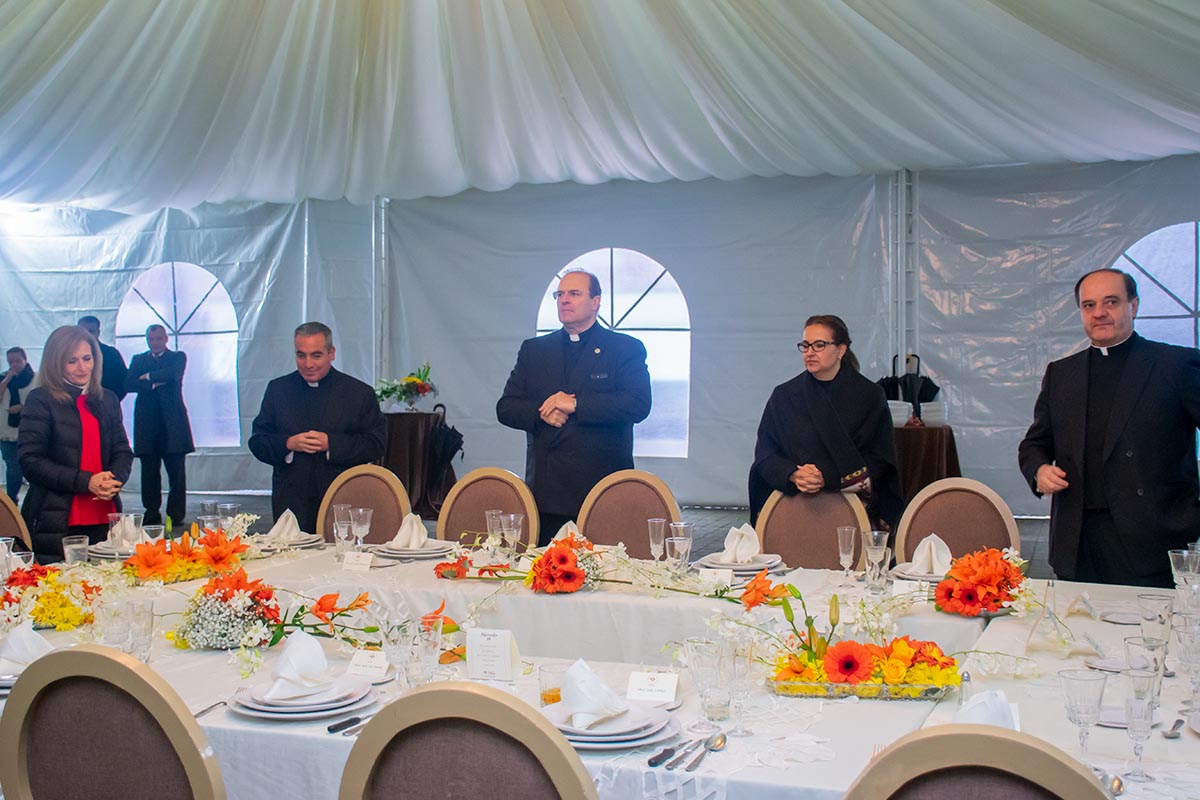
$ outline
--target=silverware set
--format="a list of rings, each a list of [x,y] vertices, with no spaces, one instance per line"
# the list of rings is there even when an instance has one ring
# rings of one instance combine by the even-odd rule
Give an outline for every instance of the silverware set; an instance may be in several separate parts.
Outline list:
[[[709,752],[716,752],[726,748],[727,738],[724,733],[719,732],[706,739],[700,738],[692,740],[685,745],[668,747],[652,757],[647,762],[650,767],[657,767],[665,763],[666,770],[674,770],[684,763],[698,748],[700,751],[690,763],[685,767],[685,771],[691,772],[699,768],[702,762]]]

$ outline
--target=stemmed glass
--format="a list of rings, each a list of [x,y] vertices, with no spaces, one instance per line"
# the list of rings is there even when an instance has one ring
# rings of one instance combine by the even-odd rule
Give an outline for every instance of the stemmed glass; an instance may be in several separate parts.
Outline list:
[[[656,564],[664,554],[664,543],[667,520],[662,518],[652,518],[647,520],[649,537],[649,550]]]
[[[1165,639],[1150,637],[1128,637],[1123,640],[1127,664],[1130,669],[1151,671],[1155,676],[1153,699],[1156,705],[1160,695],[1164,669],[1164,662],[1167,643]]]
[[[1160,639],[1167,643],[1163,653],[1163,668],[1164,677],[1168,677],[1168,669],[1166,665],[1166,660],[1169,655],[1169,645],[1173,616],[1174,596],[1165,594],[1146,593],[1137,595],[1137,604],[1141,618],[1140,629],[1143,637]]]
[[[1149,782],[1155,779],[1145,772],[1142,765],[1142,759],[1144,744],[1150,737],[1156,703],[1156,686],[1160,678],[1159,673],[1152,670],[1131,669],[1123,672],[1128,684],[1125,705],[1127,732],[1133,743],[1135,762],[1132,770],[1122,776],[1127,780],[1138,782]]]
[[[1184,624],[1175,625],[1174,630],[1179,647],[1177,655],[1181,665],[1189,677],[1191,696],[1185,705],[1189,712],[1200,708],[1200,623],[1200,619],[1192,615],[1181,615],[1185,620]]]
[[[880,595],[884,593],[887,583],[887,569],[891,554],[891,548],[884,546],[868,546],[866,550],[867,562],[867,573],[866,580],[869,593],[873,595]]]
[[[503,540],[501,517],[504,512],[500,509],[492,509],[484,511],[488,536],[487,545],[495,550],[498,550]]]
[[[851,569],[853,562],[855,540],[858,534],[858,529],[853,526],[839,526],[837,530],[839,554],[839,562],[845,571],[841,587],[852,587],[851,576]]]
[[[666,562],[671,570],[677,577],[682,575],[686,572],[692,539],[683,537],[667,537],[665,541]]]
[[[443,619],[442,615],[427,615],[422,618],[418,628],[415,646],[415,658],[410,664],[409,684],[415,687],[431,682],[436,672],[441,650]]]
[[[1107,677],[1105,673],[1087,669],[1066,669],[1058,672],[1068,718],[1079,729],[1080,761],[1095,772],[1100,772],[1089,763],[1087,745],[1091,727],[1098,722]]]
[[[731,689],[730,693],[731,711],[735,725],[729,732],[730,736],[741,737],[753,735],[753,731],[744,726],[745,703],[750,692],[754,652],[753,640],[747,637],[734,637],[729,643],[731,658]]]
[[[352,533],[355,539],[355,547],[356,551],[360,551],[364,550],[363,541],[369,533],[371,521],[373,513],[373,509],[369,508],[353,508],[350,510],[351,516],[351,527]]]
[[[517,549],[522,537],[524,515],[517,513],[509,514],[505,513],[500,515],[500,520],[502,535],[510,553],[510,557],[514,562],[518,556]]]
[[[688,732],[705,736],[721,731],[716,722],[729,718],[729,686],[731,662],[726,642],[703,639],[686,639],[685,649],[689,671],[700,695],[704,715],[688,727]]]

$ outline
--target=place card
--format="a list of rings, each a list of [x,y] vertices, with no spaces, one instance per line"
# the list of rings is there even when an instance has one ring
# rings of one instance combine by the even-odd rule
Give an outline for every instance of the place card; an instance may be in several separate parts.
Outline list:
[[[710,591],[714,591],[722,587],[728,587],[732,585],[734,577],[733,569],[701,568],[696,569],[700,582],[702,590],[706,592]]]
[[[679,678],[679,674],[672,672],[632,672],[629,678],[626,695],[627,699],[634,700],[649,701],[655,703],[674,703]]]
[[[1088,616],[1094,620],[1099,619],[1099,613],[1091,601],[1088,593],[1084,592],[1074,598],[1068,606],[1064,615],[1068,617],[1077,614],[1082,614]]]
[[[343,566],[343,571],[362,572],[370,571],[373,561],[373,554],[368,552],[349,552],[344,555]]]
[[[520,559],[516,568],[519,571],[527,572],[531,570],[533,565],[533,560],[527,556],[522,556]]]
[[[379,650],[361,650],[356,650],[346,670],[345,674],[373,678],[381,678],[386,674],[389,664],[384,653]]]
[[[520,660],[518,648],[512,632],[508,630],[471,628],[467,630],[466,649],[468,678],[474,680],[514,681],[519,672]]]
[[[897,596],[915,593],[921,591],[921,582],[898,579],[894,579],[892,586],[892,592],[893,596]]]

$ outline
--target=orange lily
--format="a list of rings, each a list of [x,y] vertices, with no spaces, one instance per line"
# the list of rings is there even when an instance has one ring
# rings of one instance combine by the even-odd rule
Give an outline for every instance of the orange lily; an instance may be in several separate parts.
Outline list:
[[[319,620],[330,625],[331,632],[333,628],[331,617],[344,609],[338,608],[336,605],[339,595],[336,593],[330,593],[320,597],[310,610],[310,613]]]
[[[765,602],[780,598],[788,594],[788,589],[783,585],[772,586],[767,576],[767,570],[763,569],[746,585],[741,596],[741,601],[747,611]]]
[[[460,645],[451,649],[443,651],[439,657],[439,663],[444,665],[466,660],[466,645]]]
[[[136,568],[140,579],[147,579],[156,575],[165,579],[169,568],[174,564],[175,558],[166,550],[166,541],[160,540],[153,543],[143,543],[136,545],[134,555],[125,560],[125,564]]]
[[[193,560],[196,555],[196,549],[193,537],[186,533],[171,544],[170,550],[172,555],[181,560]]]

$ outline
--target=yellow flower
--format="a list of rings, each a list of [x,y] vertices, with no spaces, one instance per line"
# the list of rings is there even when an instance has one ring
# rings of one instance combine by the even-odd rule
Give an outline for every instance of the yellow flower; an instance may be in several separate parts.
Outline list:
[[[892,645],[890,659],[900,660],[906,667],[912,664],[916,652],[904,638],[898,638],[893,641]]]
[[[904,683],[908,672],[908,668],[902,660],[895,658],[890,658],[882,663],[882,678],[884,682],[890,685]]]

